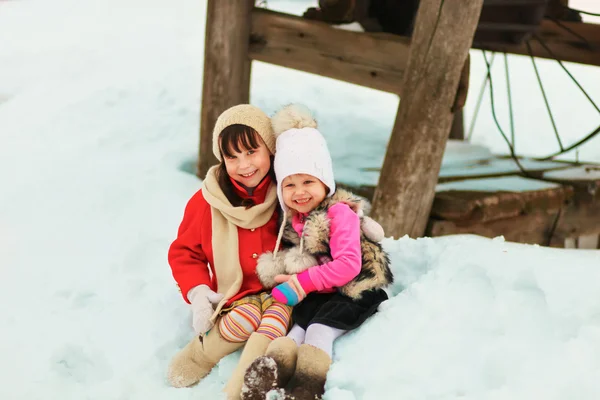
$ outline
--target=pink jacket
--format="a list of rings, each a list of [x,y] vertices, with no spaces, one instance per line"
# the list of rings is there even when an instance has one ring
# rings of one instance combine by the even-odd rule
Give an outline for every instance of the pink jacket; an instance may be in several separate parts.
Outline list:
[[[328,209],[328,216],[330,220],[330,247],[332,260],[319,260],[326,261],[319,265],[312,267],[301,273],[296,277],[307,292],[313,291],[332,292],[338,287],[345,285],[353,279],[360,273],[362,262],[360,236],[360,220],[358,215],[346,204],[340,202],[335,204]],[[305,215],[295,214],[291,224],[300,237],[303,233]]]

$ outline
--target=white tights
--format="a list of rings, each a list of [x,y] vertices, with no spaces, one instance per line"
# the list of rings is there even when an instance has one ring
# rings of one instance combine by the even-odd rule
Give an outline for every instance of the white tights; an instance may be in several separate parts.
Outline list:
[[[308,326],[307,330],[302,329],[299,325],[295,324],[290,331],[287,336],[294,340],[298,346],[304,343],[309,344],[326,352],[331,358],[332,354],[333,341],[348,331],[345,330],[334,328],[321,324],[312,324]]]

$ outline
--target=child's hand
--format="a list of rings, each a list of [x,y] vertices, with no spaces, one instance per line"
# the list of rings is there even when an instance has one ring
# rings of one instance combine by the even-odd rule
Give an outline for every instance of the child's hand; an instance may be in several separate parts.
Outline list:
[[[305,271],[300,274],[286,275],[277,275],[275,278],[275,282],[282,282],[272,290],[272,294],[276,301],[292,306],[296,305],[305,298],[308,293],[317,290],[309,276],[308,271]]]
[[[274,279],[276,283],[281,283],[286,282],[294,275],[281,274],[274,276]]]
[[[214,305],[218,304],[223,298],[224,296],[211,290],[207,285],[199,285],[190,290],[187,296],[190,301],[192,310],[192,324],[196,334],[203,334],[210,330],[214,324],[210,320],[210,318],[214,312]]]

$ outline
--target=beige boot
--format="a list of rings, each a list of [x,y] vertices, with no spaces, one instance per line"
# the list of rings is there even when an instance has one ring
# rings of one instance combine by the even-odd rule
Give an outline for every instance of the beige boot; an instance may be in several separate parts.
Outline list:
[[[298,350],[298,355],[295,373],[285,390],[286,398],[292,398],[298,400],[308,400],[321,399],[324,392],[324,388],[327,374],[331,364],[331,358],[326,352],[318,348],[308,344],[302,344]]]
[[[224,357],[232,353],[242,347],[244,343],[235,343],[227,341],[221,337],[217,324],[209,333],[202,338],[195,337],[178,353],[173,358],[169,366],[167,378],[170,384],[175,387],[187,387],[195,384],[205,377],[218,362]]]
[[[245,346],[239,361],[227,384],[223,390],[227,395],[227,400],[236,400],[240,399],[244,376],[246,370],[251,363],[257,358],[265,354],[267,348],[271,342],[270,338],[262,334],[254,332],[249,338]]]
[[[244,385],[242,389],[242,400],[264,400],[267,393],[272,389],[284,387],[292,376],[296,368],[296,364],[298,349],[296,342],[292,339],[288,337],[279,337],[271,342],[266,351],[265,356],[257,358],[247,369],[244,378]]]

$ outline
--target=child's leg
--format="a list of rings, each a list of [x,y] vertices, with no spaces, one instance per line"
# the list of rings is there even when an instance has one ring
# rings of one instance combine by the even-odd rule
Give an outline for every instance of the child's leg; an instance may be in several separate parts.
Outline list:
[[[264,335],[268,337],[272,340],[285,335],[289,327],[292,307],[279,303],[272,303],[264,312],[259,326],[256,332]]]
[[[304,343],[306,332],[306,330],[301,327],[297,324],[294,324],[294,325],[288,334],[287,337],[291,339],[295,342],[297,346],[299,346]]]
[[[288,335],[273,340],[267,349],[264,356],[260,357],[253,361],[245,372],[242,396],[242,400],[264,400],[267,393],[272,389],[285,387],[296,369],[296,364],[298,353],[298,343]],[[296,332],[302,331],[302,337],[305,330],[295,325],[292,331],[297,327]]]
[[[276,387],[281,387],[285,386],[293,374],[296,366],[296,361],[298,345],[304,341],[305,330],[298,325],[296,323],[286,337],[282,336],[275,339],[270,343],[266,350],[265,355],[254,360],[250,365],[245,372],[242,396],[242,400],[264,400],[267,392]]]
[[[252,333],[256,331],[261,321],[262,313],[260,307],[252,303],[248,303],[237,306],[222,317],[219,322],[219,329],[224,339],[231,342],[242,343],[247,341]]]
[[[322,350],[330,356],[331,358],[332,354],[333,341],[348,331],[345,330],[334,328],[321,324],[311,324],[307,329],[304,343],[311,345]]]
[[[232,342],[224,339],[219,328],[219,320],[217,323],[202,339],[196,336],[180,351],[174,356],[169,365],[167,377],[170,384],[175,387],[187,387],[195,384],[207,375],[214,366],[224,357],[234,352],[243,346],[243,342]]]
[[[175,356],[169,365],[168,380],[172,386],[179,387],[191,386],[207,375],[220,359],[230,354],[243,346],[250,336],[259,326],[262,312],[258,306],[251,303],[247,303],[234,308],[219,319],[215,325],[201,340],[197,336]]]
[[[298,400],[319,398],[323,395],[326,378],[331,362],[332,349],[334,340],[342,335],[347,331],[316,323],[308,326],[304,342],[299,348],[298,352],[296,368],[294,374],[286,388],[285,393]]]
[[[249,365],[257,358],[265,354],[267,348],[274,338],[283,338],[288,329],[291,316],[291,307],[280,303],[272,303],[263,313],[258,327],[255,332],[251,334],[236,368],[226,386],[224,390],[227,394],[229,399],[239,399],[242,389],[244,374]]]

